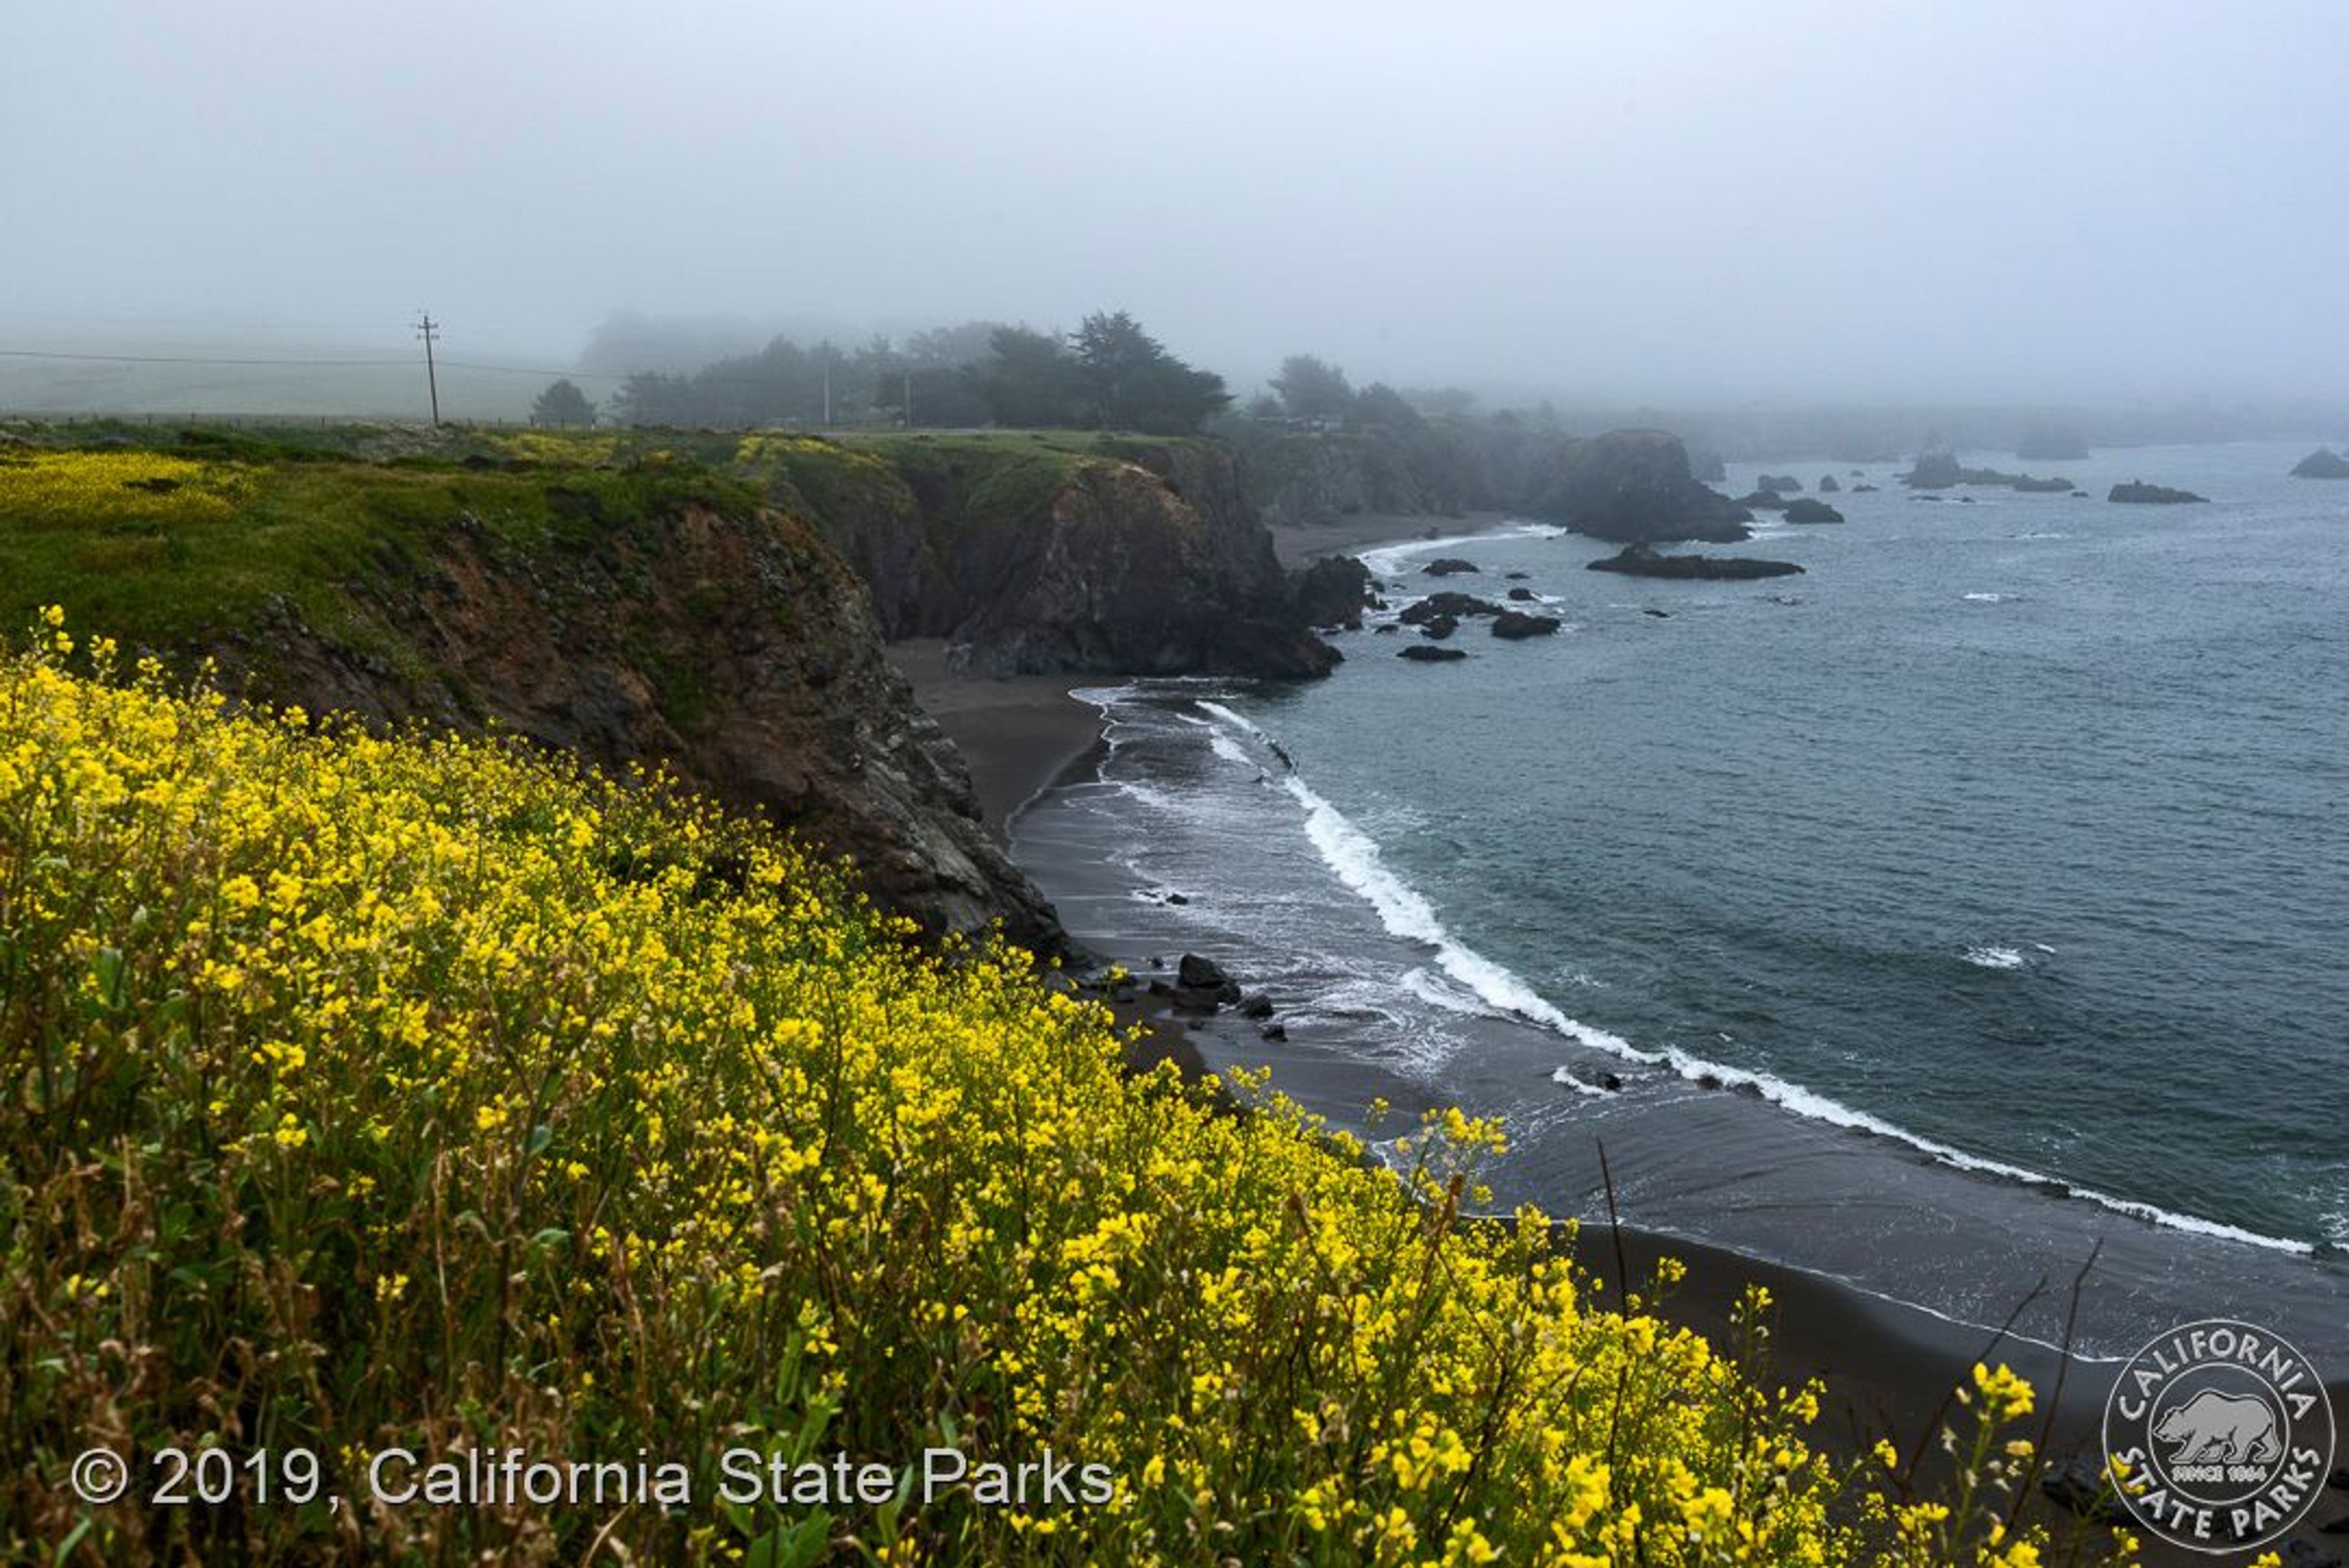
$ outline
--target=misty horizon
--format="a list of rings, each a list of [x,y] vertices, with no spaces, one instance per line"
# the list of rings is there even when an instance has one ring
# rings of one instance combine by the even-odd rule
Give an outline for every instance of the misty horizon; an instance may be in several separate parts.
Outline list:
[[[2224,20],[2186,5],[2075,6],[2054,17],[2003,4],[1922,16],[1814,3],[1760,15],[1711,5],[1571,19],[1507,4],[1432,16],[1401,7],[1031,5],[969,15],[909,4],[783,18],[711,5],[647,19],[607,5],[528,15],[429,5],[396,15],[326,15],[272,0],[184,17],[102,3],[21,19],[0,124],[20,159],[0,349],[392,358],[413,354],[414,313],[431,310],[453,360],[565,373],[618,313],[669,322],[740,354],[777,335],[853,343],[976,318],[1067,329],[1091,311],[1123,309],[1245,399],[1293,352],[1323,356],[1361,384],[1463,385],[1494,400],[1596,405],[2349,403],[2349,339],[2335,269],[2349,239],[2335,164],[2349,138],[2349,100],[2333,88],[2326,8],[2282,4]]]

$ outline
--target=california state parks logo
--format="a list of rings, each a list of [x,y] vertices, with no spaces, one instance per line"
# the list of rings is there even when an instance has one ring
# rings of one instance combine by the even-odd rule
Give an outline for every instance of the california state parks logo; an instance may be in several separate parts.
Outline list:
[[[2141,1527],[2178,1545],[2218,1554],[2252,1550],[2286,1532],[2308,1511],[2326,1479],[2334,1448],[2334,1418],[2323,1381],[2296,1349],[2276,1335],[2241,1322],[2213,1319],[2189,1324],[2154,1339],[2129,1359],[2106,1402],[2103,1433],[2111,1477],[2122,1505]]]

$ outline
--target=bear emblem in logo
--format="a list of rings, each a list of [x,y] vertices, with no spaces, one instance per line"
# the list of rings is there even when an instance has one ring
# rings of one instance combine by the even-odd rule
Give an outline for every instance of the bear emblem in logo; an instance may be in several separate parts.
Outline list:
[[[2256,1397],[2235,1397],[2205,1388],[2184,1403],[2168,1408],[2155,1423],[2153,1435],[2158,1441],[2176,1445],[2168,1458],[2171,1466],[2244,1462],[2261,1466],[2281,1455],[2276,1413],[2266,1401]]]
[[[2333,1417],[2323,1382],[2295,1348],[2276,1336],[2240,1322],[2209,1320],[2185,1326],[2151,1342],[2128,1361],[2106,1404],[2105,1440],[2111,1476],[2122,1504],[2143,1527],[2177,1544],[2211,1553],[2244,1552],[2273,1540],[2292,1527],[2313,1504],[2330,1466],[2334,1442]]]

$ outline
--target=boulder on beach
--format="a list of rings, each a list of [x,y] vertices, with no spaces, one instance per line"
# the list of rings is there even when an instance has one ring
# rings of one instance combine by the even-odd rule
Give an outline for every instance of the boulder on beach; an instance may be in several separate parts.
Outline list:
[[[1721,557],[1662,554],[1643,542],[1633,542],[1614,556],[1588,562],[1587,569],[1673,580],[1749,580],[1803,573],[1804,568],[1792,562],[1749,557]]]
[[[1465,652],[1458,648],[1440,646],[1423,643],[1405,647],[1399,651],[1398,657],[1415,662],[1446,662],[1467,658]]]
[[[1843,514],[1826,502],[1812,498],[1800,498],[1789,503],[1784,511],[1785,520],[1790,523],[1839,523],[1845,521]]]
[[[1236,1002],[1240,999],[1238,986],[1214,961],[1187,952],[1179,960],[1177,973],[1179,982],[1184,985],[1220,989],[1227,987],[1232,991],[1231,999]]]
[[[2206,502],[2208,498],[2188,490],[2134,480],[2113,486],[2106,499],[2111,502],[2147,504],[2176,504]]]
[[[2293,477],[2315,479],[2349,479],[2349,459],[2334,452],[2328,447],[2321,447],[2292,469]]]

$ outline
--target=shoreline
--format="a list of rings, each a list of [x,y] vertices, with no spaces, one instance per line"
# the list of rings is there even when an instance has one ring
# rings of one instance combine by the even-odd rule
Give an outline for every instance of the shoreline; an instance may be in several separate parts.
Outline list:
[[[1310,564],[1314,560],[1333,555],[1356,553],[1366,549],[1488,531],[1507,520],[1502,511],[1474,511],[1456,516],[1431,514],[1356,513],[1328,523],[1299,524],[1268,527],[1280,564],[1291,572]]]
[[[904,640],[884,645],[888,664],[911,684],[917,705],[947,733],[968,767],[986,827],[1008,842],[1009,820],[1030,801],[1081,767],[1102,738],[1100,711],[1071,695],[1081,678],[1058,676],[994,676],[951,667],[943,638]]]
[[[1960,1411],[1949,1396],[1978,1358],[2007,1363],[2035,1386],[2040,1408],[2009,1434],[2037,1438],[2061,1374],[2063,1387],[2045,1441],[2048,1460],[2096,1460],[2104,1400],[2118,1367],[2102,1361],[2065,1358],[2041,1344],[1992,1334],[1827,1276],[1726,1246],[1627,1224],[1618,1228],[1585,1220],[1574,1254],[1592,1277],[1596,1305],[1620,1307],[1615,1264],[1618,1246],[1635,1284],[1650,1277],[1657,1259],[1669,1255],[1689,1265],[1687,1278],[1654,1312],[1704,1336],[1726,1354],[1733,1349],[1731,1312],[1747,1283],[1766,1286],[1774,1299],[1768,1376],[1791,1387],[1816,1376],[1827,1386],[1811,1437],[1816,1446],[1842,1457],[1857,1456],[1882,1435],[1904,1449],[1934,1449],[1929,1428]],[[1089,779],[1104,755],[1102,714],[1069,695],[1086,677],[1019,677],[1003,682],[947,670],[942,645],[893,645],[890,660],[915,683],[916,698],[966,752],[992,829],[1004,835],[1022,807],[1059,786]],[[1468,518],[1365,516],[1331,525],[1274,530],[1283,563],[1293,567],[1317,557],[1489,529],[1504,521],[1495,514]],[[1173,1055],[1188,1071],[1205,1068],[1201,1046],[1242,1057],[1255,1045],[1254,1030],[1226,1014],[1202,1022],[1177,1017],[1146,994],[1117,1010],[1122,1026],[1143,1021],[1156,1037],[1143,1047],[1149,1057]],[[2349,1511],[2349,1495],[2328,1491],[2276,1550],[2300,1540],[2322,1551],[2338,1542],[2318,1530]],[[2147,1538],[2142,1561],[2152,1565],[2203,1563],[2213,1560]],[[2349,1368],[2323,1367],[2335,1412],[2349,1408]],[[2070,1517],[2034,1492],[2023,1511],[2058,1532]],[[1104,933],[1071,930],[1073,939],[1090,945]],[[2059,1300],[2069,1280],[2051,1280],[2047,1287]]]

